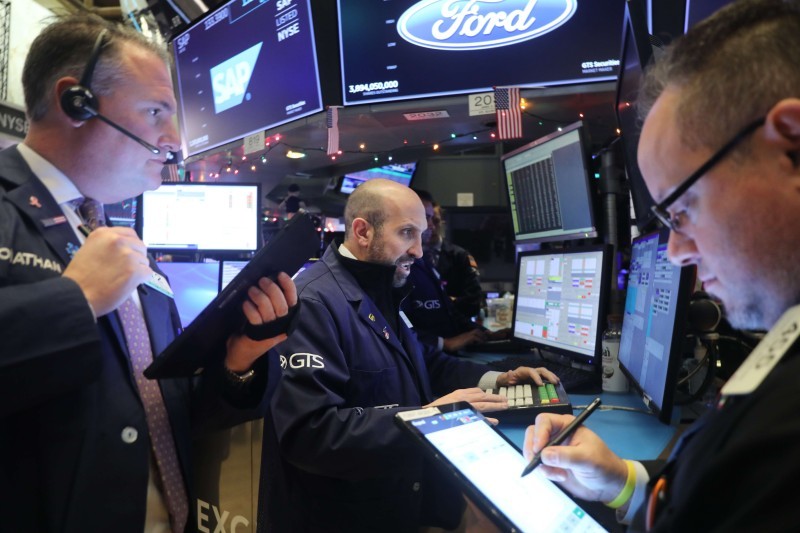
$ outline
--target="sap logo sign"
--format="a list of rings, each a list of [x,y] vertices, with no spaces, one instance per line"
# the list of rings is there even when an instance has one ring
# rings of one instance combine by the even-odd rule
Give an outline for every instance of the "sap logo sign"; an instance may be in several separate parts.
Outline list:
[[[243,102],[261,48],[263,43],[259,43],[210,69],[211,80],[214,97],[215,114],[217,114],[238,105]]]
[[[213,530],[213,533],[237,533],[242,525],[241,532],[250,531],[250,523],[248,519],[241,515],[233,515],[230,520],[230,527],[226,530],[226,525],[230,515],[230,511],[223,511],[220,515],[220,510],[214,505],[197,498],[197,530],[203,533],[211,533],[212,530],[206,527],[211,525],[210,520],[210,515],[207,513],[210,507],[214,516],[216,525]]]
[[[428,300],[424,301],[418,300],[414,300],[413,305],[418,309],[423,308],[427,310],[441,309],[441,303],[438,299],[436,300]]]
[[[398,20],[397,30],[401,37],[411,43],[422,47],[444,50],[480,50],[511,45],[541,36],[565,24],[577,11],[577,0],[424,0],[417,3],[404,12]]]
[[[293,369],[308,368],[325,368],[323,357],[317,354],[303,353],[295,353],[288,357],[288,359],[283,355],[280,356],[280,364],[283,369],[287,369],[287,366]]]

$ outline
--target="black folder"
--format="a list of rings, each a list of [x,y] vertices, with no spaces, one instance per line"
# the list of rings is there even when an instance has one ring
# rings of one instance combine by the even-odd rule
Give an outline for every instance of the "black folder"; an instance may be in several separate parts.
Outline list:
[[[196,318],[151,364],[144,372],[145,377],[152,379],[186,377],[198,374],[216,358],[224,358],[226,340],[233,333],[243,326],[246,320],[241,309],[248,289],[262,277],[275,278],[280,271],[291,275],[303,266],[305,262],[319,251],[320,239],[316,224],[309,214],[298,213],[262,247],[239,273]]]

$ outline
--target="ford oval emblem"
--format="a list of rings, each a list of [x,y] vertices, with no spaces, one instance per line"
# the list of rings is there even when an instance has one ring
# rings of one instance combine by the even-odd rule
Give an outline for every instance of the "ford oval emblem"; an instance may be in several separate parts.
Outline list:
[[[398,20],[397,29],[402,38],[411,43],[423,47],[444,50],[478,50],[505,46],[539,37],[565,24],[577,11],[577,0],[422,0],[405,11]]]

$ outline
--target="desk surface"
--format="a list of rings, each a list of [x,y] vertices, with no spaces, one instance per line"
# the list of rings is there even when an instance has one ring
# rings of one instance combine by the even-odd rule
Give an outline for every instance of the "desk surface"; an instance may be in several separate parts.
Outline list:
[[[585,426],[597,433],[616,454],[626,459],[643,460],[656,459],[671,441],[676,432],[676,426],[662,424],[653,414],[623,410],[613,410],[603,409],[612,406],[620,406],[644,409],[644,405],[640,398],[631,393],[620,394],[616,393],[603,393],[599,395],[602,401],[601,407],[586,420]],[[521,449],[523,447],[526,425],[502,423],[497,427]],[[594,395],[569,394],[570,400],[575,409],[574,414],[594,399]]]

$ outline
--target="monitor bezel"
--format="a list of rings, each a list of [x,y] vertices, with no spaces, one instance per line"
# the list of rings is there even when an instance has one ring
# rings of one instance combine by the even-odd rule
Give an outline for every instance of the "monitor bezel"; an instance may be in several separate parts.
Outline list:
[[[599,234],[597,215],[590,182],[589,167],[588,134],[583,121],[577,121],[549,134],[528,143],[508,153],[502,155],[500,159],[502,172],[502,177],[506,195],[506,200],[512,215],[512,228],[514,235],[515,243],[538,243],[596,238]],[[535,237],[527,233],[519,234],[513,226],[514,222],[515,209],[511,197],[506,166],[506,161],[515,156],[571,133],[577,129],[584,172],[584,182],[589,213],[593,230],[587,231],[580,231]]]
[[[520,252],[517,257],[516,266],[515,295],[512,314],[511,335],[516,341],[541,351],[549,352],[568,357],[572,362],[593,367],[599,371],[601,361],[602,349],[602,336],[606,326],[608,307],[611,289],[611,276],[613,249],[611,245],[605,244],[573,246],[558,249],[543,249]],[[537,256],[551,256],[555,254],[573,254],[592,253],[602,251],[602,270],[599,283],[600,291],[598,302],[598,317],[597,330],[595,334],[595,352],[592,356],[576,352],[561,346],[556,346],[526,338],[516,337],[515,332],[519,299],[519,287],[521,276],[521,268],[523,259]]]
[[[256,205],[256,245],[253,249],[215,248],[196,248],[164,247],[152,248],[148,246],[148,252],[153,253],[180,254],[192,253],[215,254],[244,253],[251,253],[257,251],[263,245],[262,222],[262,184],[258,182],[163,182],[159,188],[164,186],[203,187],[256,187],[255,195]],[[137,228],[138,233],[143,241],[146,218],[146,210],[145,193],[140,196],[139,222]]]
[[[318,108],[301,113],[271,124],[267,124],[254,130],[202,148],[197,150],[191,150],[187,143],[188,137],[185,128],[183,104],[181,100],[181,87],[177,56],[175,49],[175,42],[199,26],[222,10],[241,0],[225,0],[211,9],[171,36],[167,43],[168,53],[171,61],[170,70],[177,102],[176,116],[181,137],[181,150],[185,160],[195,160],[219,151],[225,147],[235,145],[248,136],[260,132],[270,130],[279,126],[306,118],[324,111],[324,96],[322,92],[322,84],[316,36],[314,29],[313,13],[311,4],[311,0],[295,0],[304,3],[307,7],[309,28],[318,96],[320,104]]]
[[[623,148],[623,161],[629,187],[629,193],[633,205],[636,226],[641,233],[648,232],[656,226],[657,220],[649,208],[655,203],[647,188],[637,162],[628,157],[629,151],[621,118],[622,114],[622,90],[626,67],[626,55],[630,47],[634,47],[638,58],[638,66],[643,76],[645,69],[653,60],[653,46],[650,42],[647,23],[646,7],[641,0],[626,0],[623,19],[619,70],[615,90],[614,110],[617,126],[621,133],[620,138]],[[636,131],[634,142],[638,145],[640,131]],[[628,113],[636,113],[636,109],[629,109]]]
[[[657,405],[630,371],[618,357],[620,369],[626,377],[631,388],[638,395],[649,410],[664,424],[671,424],[678,379],[678,371],[681,365],[684,343],[688,329],[688,321],[689,303],[696,278],[696,268],[692,265],[681,268],[676,305],[675,325],[670,343],[670,353],[665,378],[664,397],[661,405]],[[632,240],[632,246],[655,235],[659,237],[659,244],[668,242],[669,236],[669,230],[665,228],[660,228],[641,235]]]

